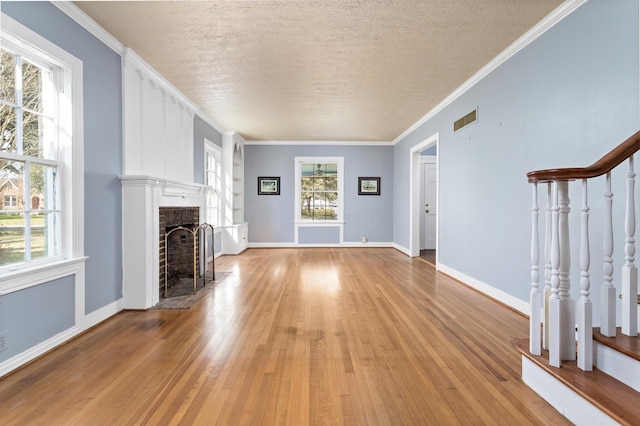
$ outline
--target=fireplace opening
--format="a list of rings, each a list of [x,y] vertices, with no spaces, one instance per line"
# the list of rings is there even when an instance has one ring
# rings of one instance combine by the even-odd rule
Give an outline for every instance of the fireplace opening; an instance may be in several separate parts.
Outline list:
[[[203,287],[209,282],[215,280],[213,262],[208,266],[205,258],[204,273],[201,273],[201,256],[206,257],[213,254],[207,253],[205,248],[201,248],[200,241],[206,239],[207,231],[213,236],[213,228],[207,224],[199,225],[199,207],[172,207],[159,209],[159,248],[159,270],[159,293],[162,298],[180,296],[194,293],[198,289]]]

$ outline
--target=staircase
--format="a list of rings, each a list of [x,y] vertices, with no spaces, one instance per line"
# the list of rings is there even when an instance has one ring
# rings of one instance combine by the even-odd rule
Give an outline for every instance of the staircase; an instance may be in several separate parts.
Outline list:
[[[531,255],[530,331],[528,340],[516,342],[516,346],[522,354],[522,379],[561,413],[575,424],[619,424],[640,425],[640,351],[638,333],[640,323],[637,269],[635,265],[635,177],[633,156],[640,148],[640,132],[637,132],[590,167],[540,170],[527,173],[533,188]],[[591,296],[588,185],[590,179],[605,175],[603,234],[602,285],[599,290],[600,300],[600,328],[593,328]],[[613,221],[613,194],[611,190],[611,172],[624,162],[628,163],[626,186],[623,250],[624,260],[617,289],[614,284],[613,255],[614,248]],[[581,195],[580,222],[579,251],[575,259],[571,257],[569,227],[569,182],[579,183]],[[546,198],[544,240],[544,288],[540,288],[540,255],[538,217],[538,185],[546,186]],[[571,299],[570,265],[573,261],[580,266],[579,300]],[[621,325],[616,326],[618,293],[619,292]]]

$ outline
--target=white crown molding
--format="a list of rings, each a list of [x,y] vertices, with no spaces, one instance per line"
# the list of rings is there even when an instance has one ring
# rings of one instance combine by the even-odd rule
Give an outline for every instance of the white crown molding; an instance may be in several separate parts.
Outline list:
[[[70,1],[53,1],[52,4],[70,17],[77,23],[118,54],[123,55],[125,51],[125,46],[109,33],[90,17]]]
[[[198,107],[172,85],[154,69],[145,62],[136,54],[125,46],[109,33],[90,17],[70,1],[54,1],[51,3],[55,6],[103,43],[119,55],[124,57],[128,54],[134,54],[137,61],[143,69],[155,77],[172,94],[186,104],[203,120],[217,131],[221,133],[225,132],[224,128],[209,117]]]
[[[395,143],[386,141],[382,142],[362,141],[261,141],[253,140],[251,141],[246,141],[244,145],[289,145],[293,146],[308,145],[337,146],[391,146]]]
[[[509,59],[527,46],[587,1],[588,0],[567,0],[532,28],[519,38],[454,91],[424,116],[391,142],[392,146],[396,144],[444,109],[454,101]]]

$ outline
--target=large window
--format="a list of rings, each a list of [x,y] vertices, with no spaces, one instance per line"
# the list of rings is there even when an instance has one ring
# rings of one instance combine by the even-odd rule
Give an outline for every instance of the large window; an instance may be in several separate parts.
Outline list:
[[[222,186],[221,149],[212,142],[205,140],[205,157],[206,183],[209,188],[207,195],[207,215],[206,222],[215,226],[221,225],[221,198]]]
[[[0,207],[0,276],[25,266],[29,267],[82,256],[81,228],[83,224],[81,211],[73,206],[79,206],[82,189],[82,149],[81,124],[74,125],[74,120],[81,119],[82,63],[75,58],[21,26],[6,15],[2,15],[3,23],[0,46],[0,200],[4,201]]]
[[[342,200],[343,163],[341,158],[319,157],[302,158],[298,157],[296,161],[296,175],[297,211],[296,215],[299,222],[306,222],[331,221],[335,222],[343,220],[342,213],[343,209]]]

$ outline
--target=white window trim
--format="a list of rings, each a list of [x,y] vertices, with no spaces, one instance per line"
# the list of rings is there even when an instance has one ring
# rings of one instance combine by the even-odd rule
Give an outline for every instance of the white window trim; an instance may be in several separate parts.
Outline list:
[[[294,203],[295,213],[294,232],[295,244],[299,244],[299,228],[310,227],[338,227],[340,230],[340,239],[339,243],[343,244],[344,224],[344,214],[345,210],[344,201],[344,157],[331,157],[315,156],[313,157],[295,157],[295,205]],[[301,218],[300,208],[301,200],[301,163],[338,163],[338,205],[340,208],[340,220],[323,220],[303,221]]]
[[[2,21],[2,39],[20,46],[22,50],[29,51],[35,55],[46,55],[51,62],[63,70],[62,93],[59,107],[60,137],[59,141],[61,192],[60,206],[61,214],[61,256],[49,261],[18,265],[14,268],[9,268],[0,278],[0,295],[40,284],[46,281],[47,272],[59,270],[60,266],[66,264],[71,265],[84,258],[84,190],[83,107],[83,64],[80,60],[3,13],[1,17]],[[76,281],[76,288],[81,291],[81,297],[84,298],[84,284]],[[22,284],[16,286],[14,278],[18,279]]]
[[[222,158],[223,152],[222,148],[206,138],[204,140],[204,148],[205,152],[204,159],[204,182],[207,187],[207,191],[211,191],[208,180],[207,152],[215,152],[218,157],[218,167],[220,172],[219,181],[220,187],[218,191],[218,218],[217,223],[214,224],[214,231],[222,230],[222,214],[223,204],[222,199],[224,191],[222,183],[223,179],[222,166]],[[208,199],[205,208],[206,221],[208,221]]]

